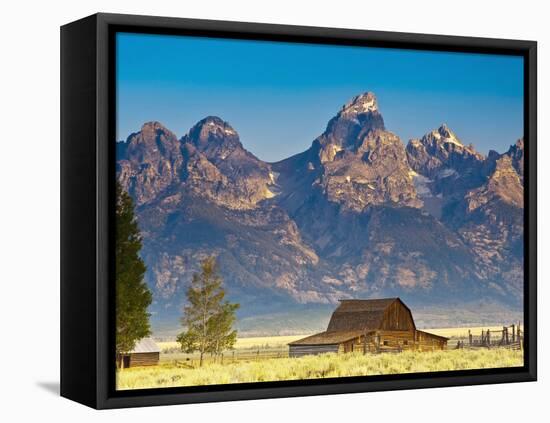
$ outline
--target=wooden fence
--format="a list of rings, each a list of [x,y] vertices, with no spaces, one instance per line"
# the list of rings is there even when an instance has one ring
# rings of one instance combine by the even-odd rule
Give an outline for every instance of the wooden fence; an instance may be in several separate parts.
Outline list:
[[[507,326],[503,326],[501,330],[482,329],[480,334],[475,334],[469,329],[467,338],[454,338],[454,345],[452,345],[450,340],[447,348],[453,348],[457,349],[464,348],[498,348],[523,349],[523,340],[524,334],[520,323]]]
[[[289,353],[288,348],[281,347],[280,349],[263,349],[259,348],[254,350],[239,350],[227,351],[217,356],[205,355],[202,360],[206,363],[212,363],[227,364],[239,362],[256,361],[273,358],[289,358]],[[198,366],[200,359],[196,354],[184,355],[183,354],[172,360],[163,360],[168,361],[179,367],[186,367],[193,368]]]

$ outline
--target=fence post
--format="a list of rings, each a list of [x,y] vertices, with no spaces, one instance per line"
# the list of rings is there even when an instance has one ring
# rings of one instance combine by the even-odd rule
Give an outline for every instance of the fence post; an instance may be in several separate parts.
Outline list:
[[[470,328],[468,331],[469,344],[471,347],[472,343],[472,336]]]
[[[487,337],[487,344],[490,349],[491,342],[490,329],[487,329],[487,333],[486,331]]]
[[[515,343],[516,337],[515,324],[512,324],[512,343]]]

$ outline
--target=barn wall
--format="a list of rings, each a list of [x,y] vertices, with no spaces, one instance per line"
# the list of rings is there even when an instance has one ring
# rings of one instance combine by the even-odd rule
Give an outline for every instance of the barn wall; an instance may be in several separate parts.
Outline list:
[[[383,352],[386,350],[394,351],[398,349],[405,350],[411,350],[415,348],[414,337],[414,331],[378,331],[367,336],[367,352]],[[385,341],[388,345],[383,345]]]
[[[384,317],[380,330],[392,330],[407,331],[414,330],[415,326],[413,318],[411,312],[399,301],[395,301],[385,310]]]
[[[416,331],[378,331],[367,336],[367,352],[384,352],[384,350],[394,350],[399,349],[404,351],[408,350],[429,351],[446,349],[447,341],[443,339],[424,332]],[[383,345],[385,340],[388,345]]]
[[[316,355],[326,353],[338,353],[338,344],[332,345],[289,345],[289,357],[300,357],[306,355]]]
[[[425,332],[418,331],[416,332],[417,342],[417,349],[421,351],[426,351],[439,350],[446,349],[447,341],[438,337],[437,337]]]
[[[289,345],[289,357],[299,357],[304,355],[319,354],[330,352],[343,353],[361,353],[365,352],[365,347],[367,353],[389,352],[413,350],[420,351],[432,351],[445,349],[447,344],[446,340],[424,332],[412,330],[408,331],[377,331],[368,333],[365,342],[365,337],[363,336],[335,345]]]
[[[364,346],[363,337],[359,337],[339,344],[338,351],[340,353],[359,352],[363,352]]]
[[[134,353],[130,354],[130,367],[145,366],[150,366],[157,365],[159,361],[160,356],[160,352],[153,352],[149,353]]]

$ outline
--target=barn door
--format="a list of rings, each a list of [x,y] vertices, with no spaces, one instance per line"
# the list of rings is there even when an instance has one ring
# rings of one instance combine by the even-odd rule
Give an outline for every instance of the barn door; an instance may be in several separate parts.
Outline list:
[[[125,355],[124,357],[123,355],[123,368],[129,368],[130,366],[130,357],[129,355]]]

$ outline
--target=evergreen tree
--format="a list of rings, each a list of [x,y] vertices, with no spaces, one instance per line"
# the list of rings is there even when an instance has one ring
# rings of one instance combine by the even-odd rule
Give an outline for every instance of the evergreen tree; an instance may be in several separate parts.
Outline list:
[[[182,351],[189,353],[197,351],[200,353],[200,367],[203,363],[203,357],[205,353],[220,354],[223,350],[232,348],[236,341],[237,332],[231,328],[235,321],[235,312],[238,308],[239,304],[232,304],[224,300],[225,292],[222,286],[223,282],[214,256],[201,261],[201,272],[193,275],[192,282],[186,294],[188,303],[184,308],[184,314],[182,321],[185,331],[180,334],[177,339],[181,346]]]
[[[132,199],[117,182],[116,191],[116,243],[115,247],[116,265],[116,349],[117,357],[129,352],[134,348],[137,341],[151,334],[149,320],[150,314],[146,311],[152,300],[152,295],[143,279],[146,269],[145,264],[138,254],[142,247],[142,242],[140,232],[134,212],[134,205]]]

